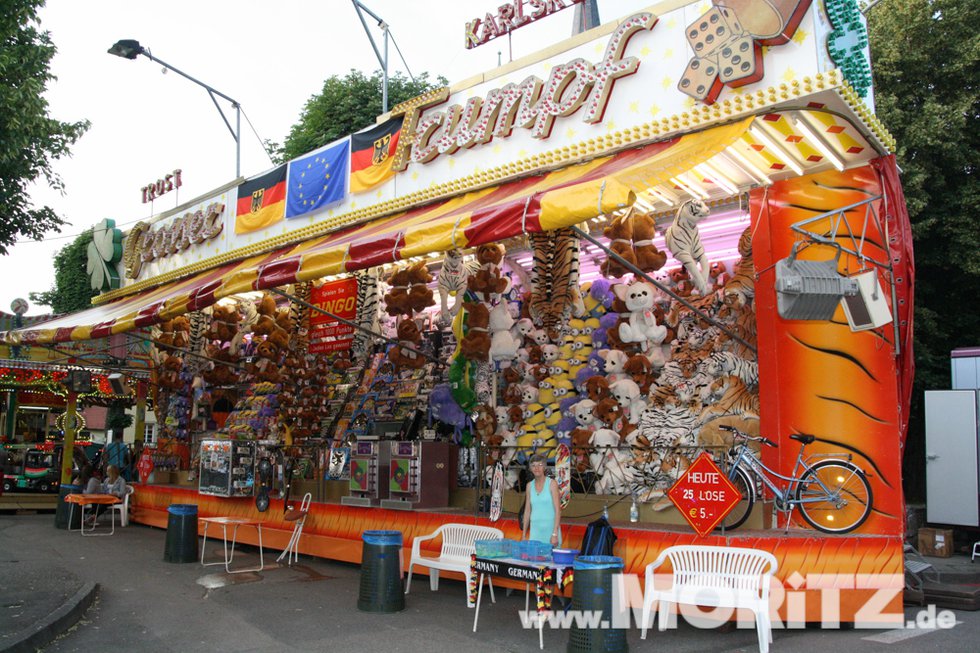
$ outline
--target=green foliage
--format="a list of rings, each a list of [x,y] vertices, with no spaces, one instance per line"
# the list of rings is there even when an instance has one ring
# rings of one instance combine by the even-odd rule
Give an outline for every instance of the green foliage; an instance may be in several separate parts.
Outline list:
[[[50,207],[33,207],[26,188],[33,182],[42,179],[52,188],[63,191],[63,181],[53,170],[52,162],[70,153],[69,148],[90,125],[87,121],[68,123],[49,118],[47,101],[42,97],[49,81],[54,79],[49,70],[49,63],[55,52],[49,33],[38,29],[37,10],[44,0],[2,0],[0,15],[0,217],[0,254],[6,254],[19,235],[40,240],[49,229],[57,231],[64,222]]]
[[[913,416],[906,453],[907,492],[914,498],[920,497],[924,486],[922,391],[951,387],[949,353],[953,348],[980,345],[980,312],[975,308],[980,292],[980,233],[976,216],[980,195],[977,179],[980,142],[977,62],[980,58],[980,3],[975,0],[883,0],[869,12],[869,29],[878,116],[897,139],[897,160],[904,173],[902,180],[914,233],[915,263],[915,351],[917,370],[913,400]]]
[[[285,142],[281,147],[274,143],[267,143],[279,163],[293,159],[340,138],[373,125],[377,116],[382,113],[382,75],[379,70],[369,77],[353,69],[344,77],[332,76],[325,81],[321,92],[308,100],[297,123],[293,125]],[[388,95],[388,104],[390,108],[401,102],[409,100],[432,89],[448,85],[447,80],[441,76],[430,83],[427,73],[420,74],[414,82],[400,73],[389,76]]]
[[[92,289],[86,272],[87,256],[87,248],[93,237],[92,229],[88,229],[68,245],[62,248],[54,258],[55,278],[54,289],[42,292],[33,292],[28,296],[33,303],[50,306],[54,312],[60,314],[81,310],[91,306],[91,298],[99,292]]]
[[[134,418],[130,415],[126,413],[126,400],[117,399],[112,401],[109,406],[107,411],[105,424],[107,429],[122,431],[124,429],[132,425]]]

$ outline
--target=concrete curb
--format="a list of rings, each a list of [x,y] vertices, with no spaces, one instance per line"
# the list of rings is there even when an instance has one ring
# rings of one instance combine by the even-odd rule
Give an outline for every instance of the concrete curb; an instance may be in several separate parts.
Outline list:
[[[78,621],[93,602],[98,592],[99,587],[97,583],[89,582],[83,585],[74,595],[70,597],[59,607],[47,616],[16,634],[12,638],[4,647],[0,649],[0,653],[31,653],[47,645],[74,625]]]

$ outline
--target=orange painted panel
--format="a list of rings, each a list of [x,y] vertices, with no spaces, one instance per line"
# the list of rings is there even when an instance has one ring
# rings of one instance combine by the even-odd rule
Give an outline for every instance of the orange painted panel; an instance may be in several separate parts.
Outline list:
[[[877,330],[851,332],[841,307],[831,321],[784,320],[778,316],[774,269],[777,262],[790,255],[793,245],[804,237],[791,231],[791,225],[883,194],[883,185],[875,168],[868,166],[843,172],[831,171],[780,182],[752,193],[753,255],[757,272],[756,301],[758,328],[762,433],[780,443],[778,451],[766,450],[766,462],[784,474],[790,474],[800,446],[787,437],[794,433],[810,433],[825,441],[807,446],[807,453],[851,452],[855,463],[868,472],[874,495],[874,512],[857,533],[902,535],[904,520],[904,506],[901,488],[901,434],[903,423],[899,395],[898,373],[891,324]],[[866,206],[846,213],[847,221],[838,223],[838,241],[852,248],[863,238],[863,253],[880,261],[889,260],[885,239],[874,219],[865,220]],[[835,251],[829,246],[810,246],[800,251],[799,259],[824,260],[834,257]],[[841,255],[839,270],[845,273],[857,273],[862,266],[855,256]],[[829,236],[832,223],[829,218],[806,225],[808,231]],[[873,207],[883,216],[883,200],[876,200]],[[888,288],[887,279],[878,271],[883,288]]]

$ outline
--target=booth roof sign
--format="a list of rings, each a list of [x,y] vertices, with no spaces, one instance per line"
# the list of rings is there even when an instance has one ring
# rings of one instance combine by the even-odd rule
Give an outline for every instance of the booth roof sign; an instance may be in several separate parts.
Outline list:
[[[736,505],[742,498],[737,489],[715,463],[707,452],[703,452],[668,491],[668,496],[687,521],[701,537],[707,536]]]
[[[514,30],[566,8],[583,2],[583,0],[512,0],[498,6],[496,14],[488,12],[482,17],[478,17],[465,23],[465,48],[470,49],[482,45],[497,37],[506,35]]]

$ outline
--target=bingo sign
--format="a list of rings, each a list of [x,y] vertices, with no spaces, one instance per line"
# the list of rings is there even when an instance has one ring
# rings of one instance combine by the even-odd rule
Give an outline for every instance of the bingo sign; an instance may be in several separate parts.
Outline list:
[[[357,302],[357,279],[349,278],[326,283],[312,290],[310,303],[341,318],[352,321],[356,320]],[[309,353],[326,353],[349,349],[354,333],[354,328],[331,317],[314,311],[310,317],[311,331]]]
[[[741,500],[741,495],[737,489],[720,469],[707,452],[703,452],[681,477],[675,483],[668,492],[668,496],[687,521],[702,538],[707,536]]]

